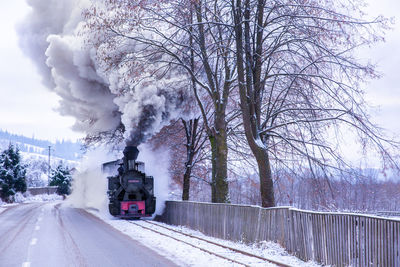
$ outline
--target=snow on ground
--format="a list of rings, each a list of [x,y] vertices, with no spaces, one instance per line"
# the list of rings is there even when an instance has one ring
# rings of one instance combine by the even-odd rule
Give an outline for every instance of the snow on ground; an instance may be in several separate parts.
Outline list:
[[[57,194],[51,194],[31,195],[28,193],[22,194],[18,192],[14,196],[14,203],[10,204],[8,204],[0,199],[0,208],[3,209],[21,203],[39,202],[52,201],[63,200],[63,197]]]
[[[12,206],[18,205],[17,203],[7,204],[9,203],[3,202],[0,198],[0,214],[6,210],[8,208]]]
[[[16,193],[14,197],[14,201],[17,203],[24,203],[37,202],[54,201],[59,200],[63,200],[63,197],[57,194],[45,194],[35,195],[31,195],[28,193],[23,194],[19,193]]]
[[[171,228],[178,231],[212,241],[213,242],[217,243],[253,254],[269,259],[289,265],[293,266],[310,267],[322,266],[314,262],[305,262],[296,257],[291,255],[282,247],[278,244],[274,242],[268,241],[262,241],[252,245],[250,245],[240,242],[235,242],[207,236],[202,233],[183,226],[175,226],[164,224],[165,223],[155,222],[157,224]]]
[[[14,197],[14,203],[10,203],[3,202],[0,198],[0,214],[5,211],[9,207],[17,205],[21,203],[40,202],[51,201],[62,200],[63,198],[62,196],[55,194],[48,195],[48,194],[37,195],[33,196],[28,193],[23,194],[19,193],[16,193]]]
[[[143,221],[129,221],[117,219],[97,212],[92,210],[88,211],[100,218],[113,227],[125,234],[138,241],[181,266],[238,266],[238,264],[225,260],[198,249],[191,246],[142,228],[134,224],[138,224],[170,235],[170,231],[148,224]],[[223,245],[241,250],[283,263],[287,264],[291,266],[309,267],[322,266],[314,262],[305,262],[295,257],[290,255],[280,246],[273,242],[268,242],[264,241],[257,244],[251,245],[206,236],[200,232],[196,231],[180,226],[173,226],[157,222],[158,225],[164,226]],[[239,253],[226,249],[198,240],[178,234],[174,234],[174,237],[205,249],[228,257],[251,266],[276,266],[257,259],[252,259]]]

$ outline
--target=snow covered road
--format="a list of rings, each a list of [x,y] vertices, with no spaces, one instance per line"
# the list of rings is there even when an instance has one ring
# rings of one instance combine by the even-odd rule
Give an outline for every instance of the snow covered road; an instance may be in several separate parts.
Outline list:
[[[42,266],[120,266],[176,266],[173,262],[168,260],[136,241],[123,234],[96,217],[83,210],[65,206],[58,202],[50,203],[29,203],[9,207],[0,214],[0,266],[12,267],[17,266],[29,267]]]

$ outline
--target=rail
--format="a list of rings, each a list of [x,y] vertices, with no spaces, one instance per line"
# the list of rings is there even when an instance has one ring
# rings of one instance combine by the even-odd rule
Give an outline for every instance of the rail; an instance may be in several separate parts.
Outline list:
[[[256,206],[173,201],[168,201],[162,220],[168,224],[181,225],[200,231],[205,234],[219,238],[250,243],[264,240],[277,242],[284,247],[291,253],[306,261],[311,260],[324,264],[339,266],[400,266],[400,220],[379,217],[359,214],[345,213],[332,213],[305,211],[288,207],[268,208],[263,208]]]
[[[270,259],[234,248],[203,238],[188,234],[154,222],[150,221],[143,220],[140,222],[130,222],[130,223],[142,228],[156,233],[174,240],[191,246],[202,251],[236,264],[248,267],[252,266],[254,264],[258,266],[267,266],[264,264],[270,263],[275,266],[284,267],[292,267],[292,266]],[[243,262],[244,259],[237,259],[234,254],[231,254],[232,251],[242,255],[247,259],[246,262]],[[199,242],[205,244],[210,244],[214,246],[214,249],[205,248],[200,245]],[[180,236],[183,236],[190,239],[191,241],[181,239]],[[248,258],[252,258],[253,263],[249,265],[249,259]],[[147,227],[143,224],[148,224],[152,226]],[[218,253],[216,253],[215,248],[217,248]],[[165,230],[160,232],[160,229]],[[255,258],[256,262],[254,262]]]

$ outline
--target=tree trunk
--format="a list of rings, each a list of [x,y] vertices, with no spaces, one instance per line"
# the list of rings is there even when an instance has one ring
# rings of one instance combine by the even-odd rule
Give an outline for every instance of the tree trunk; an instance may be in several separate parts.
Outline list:
[[[203,14],[201,1],[195,1],[194,7],[196,11],[197,26],[198,34],[199,54],[201,55],[202,65],[208,86],[208,92],[213,102],[215,110],[214,117],[214,127],[207,127],[207,133],[210,141],[212,154],[211,163],[212,161],[212,202],[217,203],[225,203],[229,202],[227,175],[227,159],[228,151],[226,127],[227,129],[226,114],[226,104],[228,101],[230,82],[225,81],[222,96],[218,84],[217,73],[218,67],[215,71],[212,62],[214,61],[209,59],[209,49],[206,43],[206,36],[209,29],[205,30],[205,26],[202,15]],[[202,111],[204,122],[207,122],[207,117],[204,111]],[[229,74],[226,79],[231,80]]]
[[[211,162],[212,166],[211,183],[211,201],[212,203],[216,203],[217,202],[216,197],[216,159],[215,161],[216,155],[216,145],[215,136],[211,134],[209,134],[209,138],[211,149]]]
[[[267,152],[263,149],[257,149],[257,151],[253,151],[257,161],[259,171],[260,187],[261,199],[262,203],[262,207],[271,207],[275,206],[274,192],[272,175],[269,157]]]
[[[211,146],[212,156],[212,203],[229,203],[229,193],[227,177],[227,161],[228,151],[226,129],[225,114],[220,114],[217,110],[215,118],[215,130],[209,137]]]
[[[185,201],[189,200],[190,184],[191,171],[191,167],[187,167],[186,165],[186,170],[184,174],[183,183],[183,187],[182,200]]]
[[[275,205],[272,175],[269,157],[266,148],[260,146],[262,139],[258,132],[259,128],[256,111],[257,109],[257,97],[255,97],[254,82],[254,76],[250,64],[251,59],[250,52],[250,28],[245,22],[245,36],[243,36],[243,30],[242,23],[243,19],[242,12],[242,4],[241,0],[236,0],[236,7],[232,4],[235,23],[235,39],[236,47],[237,67],[238,83],[240,98],[240,103],[243,119],[243,125],[246,138],[250,148],[256,159],[259,168],[260,186],[260,192],[263,207],[271,207]],[[244,20],[247,21],[249,18],[249,14],[248,1],[246,1],[246,11]],[[244,59],[246,56],[246,62]]]
[[[198,136],[198,126],[199,118],[189,120],[189,123],[183,119],[181,119],[185,130],[186,137],[186,141],[187,157],[185,165],[185,171],[183,179],[183,185],[182,200],[189,200],[190,183],[191,173],[193,166],[193,162],[196,152],[196,143]]]

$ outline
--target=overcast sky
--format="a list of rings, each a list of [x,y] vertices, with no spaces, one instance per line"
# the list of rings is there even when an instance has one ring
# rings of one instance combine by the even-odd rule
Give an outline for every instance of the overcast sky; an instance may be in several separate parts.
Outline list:
[[[18,45],[18,38],[15,29],[15,24],[23,18],[29,10],[24,0],[19,0],[15,1],[0,1],[0,31],[2,35],[2,40],[0,46],[0,129],[30,137],[33,135],[37,138],[53,140],[58,139],[68,139],[75,140],[83,135],[75,132],[70,129],[75,119],[61,116],[54,110],[58,105],[58,96],[46,89],[41,83],[41,78],[30,60],[24,56]]]
[[[15,1],[0,1],[0,30],[3,38],[0,44],[0,129],[23,135],[52,140],[59,139],[76,139],[83,136],[79,133],[73,132],[70,128],[74,120],[70,118],[61,116],[54,110],[58,104],[58,97],[43,86],[40,81],[41,80],[35,68],[28,58],[24,56],[19,48],[17,36],[15,30],[15,24],[22,19],[29,10],[24,0]],[[381,14],[387,17],[395,17],[398,23],[394,27],[394,29],[386,34],[386,43],[379,45],[364,56],[379,64],[378,70],[383,74],[382,78],[367,85],[366,97],[369,102],[380,108],[373,112],[373,120],[393,133],[400,135],[400,74],[399,70],[400,62],[400,9],[400,0],[370,0],[370,5],[367,12],[371,15],[377,15]]]

